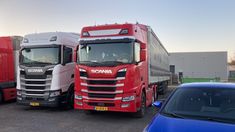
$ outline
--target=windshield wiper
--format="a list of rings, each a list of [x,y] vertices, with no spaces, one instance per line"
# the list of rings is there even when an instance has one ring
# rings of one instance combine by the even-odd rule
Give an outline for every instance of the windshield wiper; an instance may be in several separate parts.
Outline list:
[[[177,114],[173,112],[163,112],[162,114],[172,117],[177,118],[185,119],[185,117],[181,115]]]
[[[200,120],[211,121],[223,123],[228,123],[235,124],[235,121],[233,120],[226,119],[222,118],[210,117],[201,117],[203,116],[196,118]]]
[[[55,65],[53,63],[41,62],[31,62],[27,63],[21,63],[22,65],[31,66],[44,65]]]
[[[123,64],[125,62],[119,61],[104,61],[100,63],[114,63]]]

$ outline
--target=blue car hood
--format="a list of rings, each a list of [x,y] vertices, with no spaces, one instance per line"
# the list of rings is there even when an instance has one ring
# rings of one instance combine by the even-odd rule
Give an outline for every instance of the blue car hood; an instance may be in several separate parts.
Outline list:
[[[235,125],[233,124],[222,123],[207,121],[196,120],[186,119],[173,118],[164,116],[160,114],[157,114],[149,126],[147,130],[150,132],[235,132]]]

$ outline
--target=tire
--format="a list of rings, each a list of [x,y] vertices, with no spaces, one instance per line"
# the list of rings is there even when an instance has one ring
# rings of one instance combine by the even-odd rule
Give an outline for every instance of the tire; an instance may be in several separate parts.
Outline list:
[[[141,105],[139,110],[135,113],[134,112],[134,117],[140,118],[144,117],[146,110],[146,96],[144,92],[142,92],[141,99]]]
[[[67,102],[67,106],[69,109],[73,109],[74,107],[74,89],[72,88],[71,87],[68,93]]]
[[[69,110],[74,108],[74,92],[73,87],[70,87],[68,92],[65,98],[63,99],[64,103],[60,102],[59,107],[63,110]]]
[[[167,82],[163,82],[161,85],[161,91],[157,92],[161,95],[164,95],[168,87],[168,86]]]
[[[154,103],[158,98],[158,92],[157,91],[153,91],[152,99],[152,103]],[[149,105],[152,106],[152,105],[153,104]]]
[[[4,102],[3,101],[3,95],[1,91],[0,92],[0,103]]]

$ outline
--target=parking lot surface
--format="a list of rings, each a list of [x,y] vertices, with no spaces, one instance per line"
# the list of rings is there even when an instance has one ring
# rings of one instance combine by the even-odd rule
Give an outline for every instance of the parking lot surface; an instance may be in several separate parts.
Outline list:
[[[147,112],[144,118],[135,118],[131,116],[127,113],[107,112],[98,112],[94,114],[87,115],[83,111],[75,110],[62,110],[47,108],[36,108],[32,107],[20,106],[15,103],[7,103],[3,104],[0,104],[0,131],[3,132],[111,132],[141,132],[144,128],[151,120],[155,113],[157,113],[157,109],[152,107],[147,108]],[[176,86],[170,86],[167,90],[166,94],[163,96],[158,97],[160,98],[166,98],[169,94]]]

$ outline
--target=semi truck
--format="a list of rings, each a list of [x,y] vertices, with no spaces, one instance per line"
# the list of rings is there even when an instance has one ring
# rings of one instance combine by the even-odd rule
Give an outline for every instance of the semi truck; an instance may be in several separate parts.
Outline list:
[[[2,103],[2,102],[16,99],[16,74],[18,62],[18,56],[20,44],[21,43],[22,37],[18,36],[7,36],[5,37],[0,37],[0,103]]]
[[[74,33],[58,32],[47,32],[43,33],[30,34],[25,36],[21,45],[20,54],[20,61],[18,69],[17,84],[17,100],[18,104],[22,105],[33,106],[40,106],[53,107],[66,106],[73,107],[74,97],[74,72],[75,66],[74,57],[78,43],[79,35]]]
[[[74,105],[75,109],[85,110],[86,113],[97,111],[110,111],[129,112],[138,117],[143,117],[146,111],[146,107],[151,105],[157,97],[158,93],[163,93],[167,85],[170,78],[169,65],[169,54],[151,28],[148,26],[140,24],[111,24],[109,25],[105,25],[85,27],[82,29],[79,44],[77,51],[78,56],[77,59],[77,63],[75,71],[75,101]]]

